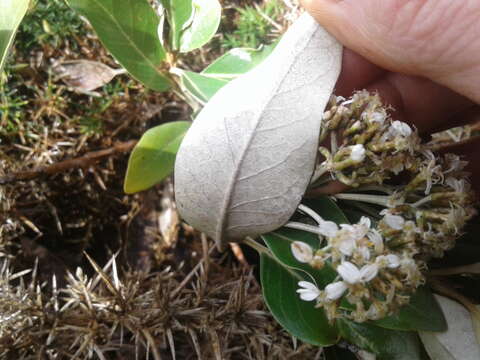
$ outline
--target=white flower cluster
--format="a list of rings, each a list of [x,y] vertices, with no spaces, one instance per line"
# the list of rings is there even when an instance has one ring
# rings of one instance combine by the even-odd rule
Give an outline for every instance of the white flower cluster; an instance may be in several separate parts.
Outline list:
[[[328,266],[336,271],[337,277],[323,289],[319,289],[315,284],[304,281],[300,282],[298,292],[302,300],[316,302],[317,306],[324,308],[330,321],[340,317],[352,318],[356,321],[375,320],[391,314],[408,302],[410,296],[424,281],[425,262],[432,257],[441,257],[445,251],[453,247],[465,224],[475,213],[473,204],[475,198],[466,179],[465,162],[455,155],[436,156],[427,145],[422,144],[417,132],[406,123],[390,119],[378,96],[362,90],[349,99],[333,96],[323,117],[321,139],[323,146],[329,140],[331,146],[318,148],[323,156],[315,172],[313,183],[325,184],[332,180],[337,180],[348,186],[356,188],[354,193],[334,194],[339,199],[369,202],[386,208],[379,213],[380,219],[374,229],[369,218],[363,216],[357,224],[337,224],[323,219],[309,208],[300,205],[299,210],[308,215],[316,222],[316,226],[291,222],[287,226],[316,233],[320,238],[319,246],[314,249],[308,244],[296,241],[291,246],[292,255],[299,261],[319,270]]]
[[[416,164],[417,152],[421,151],[420,139],[417,133],[407,124],[398,120],[392,121],[388,116],[382,104],[378,95],[371,95],[366,91],[357,92],[351,99],[346,100],[342,97],[333,96],[330,101],[329,108],[324,114],[322,126],[322,141],[330,134],[331,144],[329,149],[322,146],[319,150],[324,159],[319,165],[319,169],[323,169],[322,173],[329,173],[342,182],[354,187],[366,184],[381,183],[405,170],[413,169]],[[342,141],[340,146],[336,143],[340,140]]]
[[[404,122],[391,120],[377,95],[372,95],[365,91],[360,91],[347,101],[341,97],[332,96],[322,124],[322,139],[331,138],[330,150],[322,146],[319,150],[324,158],[317,168],[318,182],[323,183],[333,178],[347,185],[361,190],[369,186],[389,195],[379,197],[371,196],[369,201],[388,207],[388,211],[398,223],[402,217],[409,225],[401,231],[393,226],[391,231],[396,232],[396,243],[407,236],[413,242],[410,246],[415,246],[423,259],[443,256],[444,251],[451,249],[465,224],[476,213],[473,206],[475,198],[466,178],[468,174],[464,170],[466,163],[457,156],[452,154],[437,156],[431,151],[428,144],[422,144],[417,132]]]
[[[389,248],[388,243],[381,233],[371,226],[371,220],[363,216],[357,224],[343,224],[339,226],[333,222],[324,220],[310,209],[300,204],[299,209],[313,218],[317,223],[315,233],[320,235],[319,249],[315,250],[309,245],[303,242],[296,241],[291,244],[291,251],[297,261],[310,264],[313,268],[320,269],[326,266],[332,267],[337,273],[337,278],[323,289],[319,290],[315,284],[304,281],[299,283],[300,288],[297,292],[304,301],[316,301],[317,305],[325,308],[328,318],[332,320],[338,317],[347,317],[359,322],[381,318],[391,313],[407,302],[412,291],[418,287],[424,280],[419,267],[413,259],[415,252],[407,247],[394,251]],[[399,216],[389,214],[385,214],[384,221],[397,228],[402,227],[406,225]],[[352,309],[342,307],[340,300],[344,297]],[[291,223],[286,226],[301,228],[298,224]],[[307,230],[313,230],[310,226]]]

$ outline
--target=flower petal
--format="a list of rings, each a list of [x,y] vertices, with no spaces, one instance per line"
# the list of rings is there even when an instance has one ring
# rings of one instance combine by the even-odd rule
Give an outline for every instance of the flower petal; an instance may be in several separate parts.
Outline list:
[[[327,237],[334,237],[337,233],[339,229],[338,228],[337,224],[331,221],[323,221],[321,222],[320,222],[318,227],[321,234]]]
[[[397,230],[401,230],[403,227],[405,223],[405,221],[402,216],[397,215],[393,215],[389,213],[385,214],[385,215],[383,219],[387,225],[393,229]]]
[[[294,241],[291,245],[291,249],[292,253],[296,260],[302,263],[308,263],[312,261],[313,257],[313,249],[307,243],[299,241]]]
[[[361,274],[357,267],[353,264],[351,262],[345,261],[339,265],[336,270],[345,281],[350,284],[355,284],[361,281]]]
[[[363,281],[368,282],[372,280],[377,276],[378,272],[378,265],[373,263],[373,264],[366,265],[361,268],[360,271],[361,277]]]
[[[344,293],[347,289],[348,287],[343,281],[339,281],[330,284],[325,287],[326,299],[328,301],[333,301],[339,299]]]

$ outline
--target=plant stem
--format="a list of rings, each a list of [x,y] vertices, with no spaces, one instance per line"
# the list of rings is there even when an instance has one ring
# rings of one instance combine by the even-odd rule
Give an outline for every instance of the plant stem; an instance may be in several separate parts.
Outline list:
[[[319,178],[325,174],[328,170],[323,164],[320,164],[315,170],[315,171],[310,181],[310,184],[312,184],[316,182]]]
[[[319,230],[317,226],[310,225],[298,222],[289,222],[283,226],[285,227],[300,230],[305,231],[316,234],[321,235],[322,235]]]
[[[338,194],[332,195],[336,198],[342,200],[350,200],[370,203],[388,207],[389,200],[390,196],[376,195],[362,194],[340,193],[342,194]]]
[[[243,243],[249,246],[255,250],[260,254],[265,254],[271,257],[272,257],[272,255],[269,249],[266,247],[260,244],[253,239],[249,237],[248,237],[244,239]]]

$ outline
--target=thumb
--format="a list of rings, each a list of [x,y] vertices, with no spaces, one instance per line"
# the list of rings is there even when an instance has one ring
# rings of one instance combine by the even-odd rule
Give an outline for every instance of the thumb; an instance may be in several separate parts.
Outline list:
[[[391,71],[426,77],[447,87],[480,103],[480,82],[476,81],[480,72],[480,1],[425,0],[301,0],[304,7],[330,32],[345,46],[358,53],[373,63]]]

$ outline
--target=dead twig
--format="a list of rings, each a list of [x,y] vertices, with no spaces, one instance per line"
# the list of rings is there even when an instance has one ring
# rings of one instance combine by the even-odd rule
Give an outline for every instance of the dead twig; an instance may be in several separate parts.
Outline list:
[[[3,185],[20,181],[32,180],[43,175],[51,175],[77,168],[86,168],[102,158],[108,157],[116,154],[130,151],[136,144],[138,140],[130,140],[132,141],[122,142],[116,144],[110,148],[98,151],[90,152],[81,157],[77,158],[69,159],[46,166],[31,170],[17,172],[15,173],[0,177],[0,185]]]

